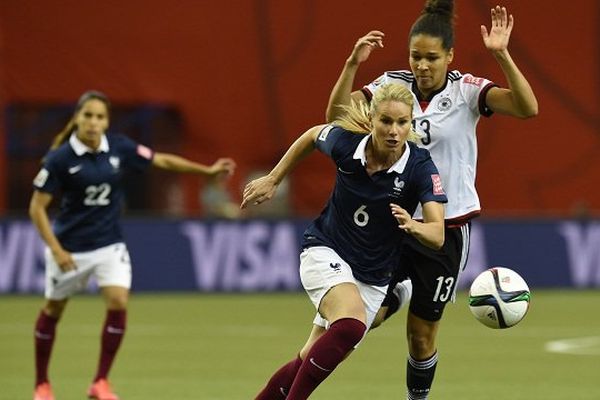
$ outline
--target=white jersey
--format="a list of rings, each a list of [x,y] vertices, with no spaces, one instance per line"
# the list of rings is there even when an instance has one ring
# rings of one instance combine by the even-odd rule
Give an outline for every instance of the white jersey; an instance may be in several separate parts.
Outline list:
[[[439,171],[448,199],[445,209],[446,220],[455,220],[459,223],[479,214],[480,210],[480,202],[475,187],[477,152],[476,126],[481,115],[488,116],[492,114],[485,104],[485,94],[495,84],[487,79],[475,77],[470,74],[462,74],[458,71],[449,71],[445,86],[431,96],[428,102],[419,101],[415,93],[417,84],[411,71],[389,71],[361,89],[369,101],[378,87],[386,83],[398,83],[411,90],[415,101],[413,112],[413,124],[416,130],[421,136],[420,146],[428,149]],[[414,215],[415,218],[422,218],[422,212],[419,206]]]

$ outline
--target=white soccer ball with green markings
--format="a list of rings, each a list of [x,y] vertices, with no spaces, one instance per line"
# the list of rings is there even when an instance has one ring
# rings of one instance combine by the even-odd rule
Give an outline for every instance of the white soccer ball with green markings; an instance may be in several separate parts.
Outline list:
[[[512,327],[521,321],[525,316],[529,308],[531,295],[528,285],[520,275],[511,269],[503,267],[493,267],[481,273],[472,283],[469,293],[469,308],[477,320],[490,328],[501,329]]]

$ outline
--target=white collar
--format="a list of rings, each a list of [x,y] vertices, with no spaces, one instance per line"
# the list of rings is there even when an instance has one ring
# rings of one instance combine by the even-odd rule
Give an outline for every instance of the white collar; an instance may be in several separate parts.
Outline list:
[[[90,153],[95,154],[93,153],[108,152],[109,150],[109,146],[108,141],[104,133],[101,137],[101,141],[98,149],[94,150],[87,146],[82,141],[78,139],[74,131],[69,138],[69,143],[77,156],[81,156],[86,153]]]
[[[405,144],[405,149],[402,155],[387,171],[387,173],[395,172],[400,173],[404,171],[410,155],[410,147],[407,141]],[[364,167],[366,164],[366,147],[368,142],[372,135],[368,134],[360,141],[357,147],[353,156],[353,159],[359,159]]]

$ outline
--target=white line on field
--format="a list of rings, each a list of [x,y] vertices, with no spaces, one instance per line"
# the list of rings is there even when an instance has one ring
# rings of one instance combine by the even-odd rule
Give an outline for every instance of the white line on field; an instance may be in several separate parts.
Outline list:
[[[564,354],[585,355],[597,356],[600,355],[600,336],[593,336],[591,337],[584,337],[565,339],[550,341],[545,343],[545,350],[549,352],[560,353]]]

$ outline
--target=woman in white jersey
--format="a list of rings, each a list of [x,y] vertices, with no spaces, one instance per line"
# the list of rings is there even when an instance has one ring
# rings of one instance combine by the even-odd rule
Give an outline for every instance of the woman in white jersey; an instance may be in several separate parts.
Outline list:
[[[420,106],[413,109],[414,127],[421,135],[421,145],[429,149],[438,168],[447,194],[445,244],[439,252],[425,247],[410,238],[403,245],[403,257],[395,276],[398,286],[392,281],[380,314],[386,318],[395,312],[402,303],[412,295],[407,321],[407,335],[409,354],[407,365],[407,387],[409,399],[426,399],[433,380],[437,361],[436,337],[445,304],[453,298],[459,273],[465,267],[469,244],[470,220],[480,213],[480,205],[475,186],[475,176],[477,156],[476,125],[481,115],[488,116],[495,112],[520,118],[528,118],[538,114],[538,104],[531,87],[512,59],[507,48],[514,21],[507,13],[506,8],[498,6],[491,9],[491,30],[481,25],[481,33],[485,45],[500,65],[509,86],[503,89],[486,79],[448,69],[454,55],[454,34],[453,30],[454,8],[453,0],[427,0],[423,11],[411,28],[409,35],[409,70],[386,72],[361,90],[351,91],[358,66],[367,59],[374,48],[383,47],[384,33],[374,30],[358,40],[331,94],[327,110],[327,121],[336,119],[343,111],[342,106],[354,101],[369,101],[380,85],[391,82],[399,83],[409,88]],[[418,209],[415,218],[420,218]]]

